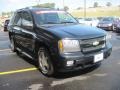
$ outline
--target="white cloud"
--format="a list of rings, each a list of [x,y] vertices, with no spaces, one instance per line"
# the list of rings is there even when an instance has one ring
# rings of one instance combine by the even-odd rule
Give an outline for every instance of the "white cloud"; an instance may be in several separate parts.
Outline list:
[[[11,4],[17,3],[21,0],[9,0],[7,1]]]

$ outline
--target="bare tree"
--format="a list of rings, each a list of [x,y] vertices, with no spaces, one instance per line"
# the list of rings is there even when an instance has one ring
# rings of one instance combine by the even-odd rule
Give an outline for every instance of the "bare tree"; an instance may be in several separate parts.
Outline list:
[[[94,2],[93,8],[94,6],[94,8],[98,7],[98,2]]]
[[[106,5],[108,7],[112,6],[112,3],[111,2],[107,2]]]
[[[64,10],[67,11],[69,10],[69,7],[68,6],[64,6]]]

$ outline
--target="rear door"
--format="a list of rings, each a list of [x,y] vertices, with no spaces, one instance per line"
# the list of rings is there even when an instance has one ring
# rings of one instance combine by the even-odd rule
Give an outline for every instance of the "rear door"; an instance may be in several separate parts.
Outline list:
[[[22,36],[21,34],[22,38],[22,41],[23,39],[22,44],[22,45],[24,49],[24,51],[30,54],[32,54],[33,50],[34,52],[34,47],[35,43],[34,45],[35,41],[35,34],[33,28],[33,19],[31,13],[28,11],[23,11],[22,14],[22,30],[21,28],[22,32]]]
[[[15,12],[15,16],[11,27],[12,27],[12,31],[14,34],[14,38],[16,46],[20,48],[21,46],[22,41],[21,34],[22,33],[21,30],[21,12],[17,12],[16,14]]]

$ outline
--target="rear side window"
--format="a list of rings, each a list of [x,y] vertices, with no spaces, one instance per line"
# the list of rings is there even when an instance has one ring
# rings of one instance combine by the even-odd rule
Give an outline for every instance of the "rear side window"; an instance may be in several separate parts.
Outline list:
[[[31,15],[29,12],[23,12],[22,15],[22,25],[25,29],[26,28],[26,24],[34,25],[33,24],[33,23]]]
[[[14,22],[13,24],[19,26],[21,26],[21,13],[18,13],[15,15]]]

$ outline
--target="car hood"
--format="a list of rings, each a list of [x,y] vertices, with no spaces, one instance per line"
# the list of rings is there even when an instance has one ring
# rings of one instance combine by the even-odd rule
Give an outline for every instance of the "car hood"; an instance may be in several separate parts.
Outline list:
[[[98,37],[106,35],[106,32],[101,29],[100,29],[93,27],[83,25],[77,24],[66,24],[62,25],[59,25],[45,26],[46,30],[48,30],[52,33],[53,33],[61,38],[80,38],[78,39],[82,38],[80,39],[86,39],[91,38]]]

